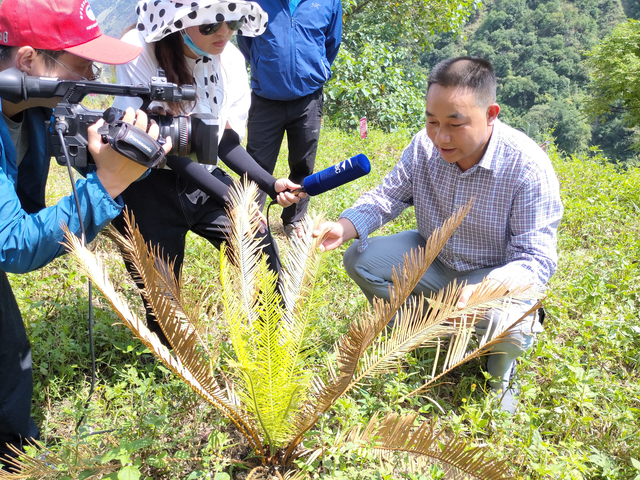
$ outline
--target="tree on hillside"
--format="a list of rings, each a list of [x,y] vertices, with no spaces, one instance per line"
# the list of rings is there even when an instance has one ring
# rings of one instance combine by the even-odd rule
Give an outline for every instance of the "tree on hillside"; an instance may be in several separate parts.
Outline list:
[[[630,20],[615,28],[613,32],[589,52],[587,62],[590,72],[591,83],[589,87],[590,95],[585,101],[585,112],[594,117],[610,114],[621,117],[630,128],[640,127],[640,21]],[[636,149],[640,149],[640,137],[635,144]]]
[[[622,0],[622,2],[625,12],[628,17],[633,19],[640,20],[640,3],[637,2],[637,0]]]

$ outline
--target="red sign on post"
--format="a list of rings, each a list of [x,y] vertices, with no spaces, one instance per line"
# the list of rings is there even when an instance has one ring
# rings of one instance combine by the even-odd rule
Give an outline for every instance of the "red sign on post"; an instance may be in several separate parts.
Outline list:
[[[365,139],[367,136],[367,121],[366,117],[364,117],[359,120],[360,126],[360,135],[361,139]]]

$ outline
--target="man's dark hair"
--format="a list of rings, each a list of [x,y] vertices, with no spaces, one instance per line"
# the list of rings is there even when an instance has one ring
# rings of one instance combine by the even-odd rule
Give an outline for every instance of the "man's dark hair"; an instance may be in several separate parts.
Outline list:
[[[435,65],[429,74],[427,92],[432,84],[437,84],[443,87],[455,87],[466,88],[474,91],[477,101],[484,106],[488,106],[496,101],[496,77],[492,65],[485,59],[474,57],[458,57],[444,60]]]
[[[56,64],[54,60],[55,58],[56,60],[66,51],[62,50],[56,50],[58,51],[51,50],[35,49],[38,54],[45,54],[44,58],[45,66],[50,69],[55,68]],[[11,60],[14,53],[13,52],[19,47],[3,45],[0,45],[0,63],[4,64]]]

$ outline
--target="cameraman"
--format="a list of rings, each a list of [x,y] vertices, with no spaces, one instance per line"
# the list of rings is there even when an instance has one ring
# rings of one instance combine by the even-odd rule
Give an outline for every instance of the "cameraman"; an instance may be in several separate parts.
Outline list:
[[[45,208],[45,189],[50,160],[46,150],[46,122],[59,99],[32,99],[15,104],[2,99],[2,116],[0,129],[0,340],[0,454],[10,454],[7,443],[21,449],[26,439],[38,436],[38,430],[30,416],[32,389],[31,354],[29,342],[15,298],[5,272],[24,273],[40,268],[64,252],[62,226],[66,224],[75,235],[81,234],[76,204],[72,196],[65,197],[54,206]],[[98,77],[93,61],[114,64],[126,63],[139,55],[141,49],[102,34],[87,0],[5,0],[0,7],[0,71],[15,67],[31,76],[57,77],[62,80],[92,80]],[[144,167],[123,157],[102,142],[97,130],[102,121],[89,128],[89,150],[95,160],[97,170],[76,183],[88,242],[123,209],[119,194],[146,171]],[[128,110],[125,120],[142,129],[148,128],[145,113]],[[157,139],[158,126],[152,125],[148,134]],[[171,147],[170,143],[164,146],[167,153]]]

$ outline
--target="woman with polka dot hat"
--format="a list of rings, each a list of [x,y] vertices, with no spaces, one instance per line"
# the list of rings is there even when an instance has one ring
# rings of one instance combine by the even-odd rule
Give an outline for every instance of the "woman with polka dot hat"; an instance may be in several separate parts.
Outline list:
[[[299,201],[289,191],[300,187],[287,179],[276,179],[261,168],[246,152],[240,143],[245,134],[245,126],[250,104],[250,92],[244,57],[230,41],[233,34],[255,36],[264,32],[268,19],[266,14],[255,2],[204,0],[184,3],[172,0],[141,0],[137,6],[138,20],[135,27],[124,35],[124,41],[144,48],[142,53],[136,60],[116,68],[118,84],[147,84],[160,67],[164,70],[168,81],[179,85],[196,84],[196,101],[173,104],[151,103],[152,107],[164,109],[174,114],[206,113],[215,115],[219,120],[218,157],[235,172],[254,181],[283,207]],[[218,248],[225,240],[230,224],[225,209],[231,177],[217,167],[209,171],[202,165],[176,157],[169,157],[167,165],[174,169],[152,170],[146,178],[131,185],[121,196],[132,213],[145,240],[161,248],[165,257],[175,262],[175,274],[179,273],[183,261],[186,233],[191,231],[205,238]],[[265,236],[263,242],[270,266],[275,271],[280,270],[277,249]],[[118,108],[139,107],[142,102],[137,98],[118,97],[113,105]],[[147,320],[150,328],[164,338],[152,314],[148,313]],[[125,225],[121,216],[112,223],[122,231]]]

